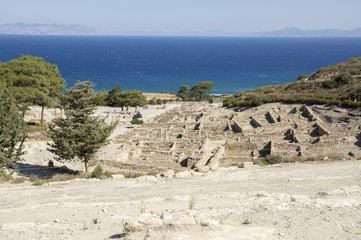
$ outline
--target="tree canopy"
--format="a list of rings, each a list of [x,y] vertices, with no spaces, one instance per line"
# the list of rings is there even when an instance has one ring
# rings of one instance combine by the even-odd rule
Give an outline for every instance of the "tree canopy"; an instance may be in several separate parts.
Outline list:
[[[27,136],[26,131],[26,125],[22,117],[18,112],[16,107],[15,102],[10,92],[6,88],[2,87],[0,89],[0,167],[11,168],[15,168],[15,163],[19,161],[20,157],[23,153],[23,143]]]
[[[15,98],[17,104],[21,105],[25,108],[29,105],[38,105],[43,107],[48,106],[53,106],[57,104],[57,99],[62,96],[62,90],[65,89],[65,80],[61,76],[57,66],[46,62],[43,58],[30,56],[30,55],[22,56],[18,59],[14,59],[7,62],[0,62],[0,85],[7,87],[9,91]]]
[[[88,170],[88,165],[91,160],[95,158],[97,151],[108,142],[107,140],[117,123],[114,123],[110,125],[105,124],[104,120],[90,115],[95,111],[94,99],[97,97],[93,89],[94,85],[92,82],[86,81],[84,82],[79,82],[73,87],[66,91],[65,102],[65,112],[66,118],[62,119],[58,118],[53,120],[49,127],[49,135],[54,142],[48,145],[50,146],[49,151],[55,154],[58,160],[76,160],[84,162],[86,173]]]
[[[51,102],[53,97],[57,97],[61,95],[60,89],[61,90],[65,89],[65,80],[61,77],[57,66],[46,62],[43,58],[23,55],[18,59],[14,59],[7,62],[2,62],[0,65],[0,81],[3,81],[11,93],[13,93],[17,103],[24,104],[24,103],[35,104],[42,106],[47,105]]]
[[[209,81],[205,81],[203,82],[199,82],[195,85],[190,88],[188,85],[184,85],[180,86],[180,89],[177,94],[178,97],[182,98],[183,101],[187,101],[191,100],[195,101],[208,100],[212,97],[208,94],[211,93],[212,89],[215,85],[215,83]]]
[[[142,106],[146,105],[148,102],[142,92],[138,90],[123,91],[120,87],[121,86],[117,85],[110,90],[107,98],[107,102],[108,106],[118,107],[129,106],[131,107]]]

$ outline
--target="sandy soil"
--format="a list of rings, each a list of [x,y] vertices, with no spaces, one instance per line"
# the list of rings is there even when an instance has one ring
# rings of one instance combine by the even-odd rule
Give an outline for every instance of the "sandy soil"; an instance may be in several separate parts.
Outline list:
[[[138,182],[134,179],[81,180],[53,183],[41,186],[32,186],[27,182],[18,185],[7,183],[0,184],[0,239],[155,239],[361,239],[361,161],[340,161],[276,166],[247,169],[235,168],[223,169],[206,175],[184,179],[158,179],[154,177],[142,177]],[[124,235],[124,225],[129,227],[132,223],[142,223],[142,219],[146,222],[145,227]],[[147,223],[144,219],[153,220]]]
[[[178,97],[174,94],[166,93],[143,93],[143,95],[145,95],[148,101],[149,100],[153,98],[160,99],[175,99]]]

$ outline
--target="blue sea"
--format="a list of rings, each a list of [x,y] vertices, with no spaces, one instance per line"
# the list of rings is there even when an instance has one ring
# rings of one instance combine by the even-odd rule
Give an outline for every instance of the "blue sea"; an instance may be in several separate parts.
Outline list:
[[[130,37],[110,36],[104,37],[50,36],[0,35],[0,61],[4,62],[19,57],[24,54],[42,57],[47,61],[58,66],[63,77],[66,81],[68,87],[72,87],[77,80],[90,80],[94,82],[98,91],[104,88],[108,90],[118,84],[125,90],[137,89],[146,92],[177,92],[181,84],[193,85],[200,81],[211,81],[216,83],[212,93],[221,94],[233,94],[242,90],[251,89],[266,85],[275,85],[295,81],[300,74],[308,75],[323,67],[355,57],[361,56],[361,38],[245,38],[235,37],[231,38],[219,37]]]

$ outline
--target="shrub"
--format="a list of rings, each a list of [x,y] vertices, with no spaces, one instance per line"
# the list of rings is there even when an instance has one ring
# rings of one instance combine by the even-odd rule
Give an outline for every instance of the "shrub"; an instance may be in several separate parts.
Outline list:
[[[267,164],[267,163],[265,159],[266,158],[256,158],[258,159],[254,159],[253,162],[254,165],[258,165],[262,166]]]
[[[336,82],[332,80],[328,80],[330,81],[325,81],[322,83],[322,87],[328,89],[338,88],[336,87],[338,86]]]
[[[350,71],[350,74],[353,75],[359,75],[360,73],[360,71],[356,69],[354,69]]]
[[[156,98],[151,98],[153,99],[149,100],[148,104],[151,105],[156,105]]]
[[[354,108],[361,107],[361,102],[354,102],[350,100],[345,100],[342,102],[342,106],[350,108]]]
[[[65,174],[58,174],[54,176],[49,179],[48,178],[48,182],[52,182],[65,181],[72,180],[78,177],[79,177],[79,175],[71,174],[63,173]]]
[[[19,184],[25,182],[26,179],[23,177],[17,177],[19,178],[15,178],[10,182],[13,184]]]
[[[353,76],[349,75],[351,74],[342,73],[338,75],[331,80],[323,82],[322,85],[324,88],[329,89],[336,88],[349,84],[352,80],[353,82]]]
[[[143,120],[141,120],[136,118],[132,120],[131,119],[131,124],[136,125],[142,125],[144,123]]]
[[[297,80],[307,79],[306,78],[308,77],[305,75],[301,75],[299,76],[298,76]]]
[[[349,83],[353,80],[353,78],[350,74],[342,73],[340,74],[334,78],[333,77],[333,81],[334,81],[340,86],[345,85]]]
[[[266,97],[264,96],[257,96],[251,95],[253,96],[247,96],[245,100],[246,101],[250,102],[251,106],[259,106],[265,103]]]
[[[357,88],[356,90],[349,94],[347,98],[350,100],[355,101],[353,100],[360,101],[361,101],[361,88]]]
[[[99,163],[93,171],[91,175],[91,178],[100,178],[103,174],[103,169]]]
[[[269,94],[274,93],[274,90],[270,89],[266,90],[265,89],[264,94]]]
[[[276,155],[269,155],[267,156],[266,156],[265,160],[270,164],[274,164],[281,163],[282,161],[282,156]]]

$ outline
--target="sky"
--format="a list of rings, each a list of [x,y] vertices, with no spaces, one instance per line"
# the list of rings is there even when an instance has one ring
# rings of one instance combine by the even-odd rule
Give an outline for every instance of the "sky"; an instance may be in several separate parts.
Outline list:
[[[270,31],[290,27],[295,27],[303,29],[316,29],[337,28],[346,30],[361,27],[361,0],[0,0],[0,24],[13,23],[18,22],[48,24],[56,23],[67,24],[76,24],[100,28],[111,33],[126,31],[160,31],[164,32],[199,31],[252,32]]]

